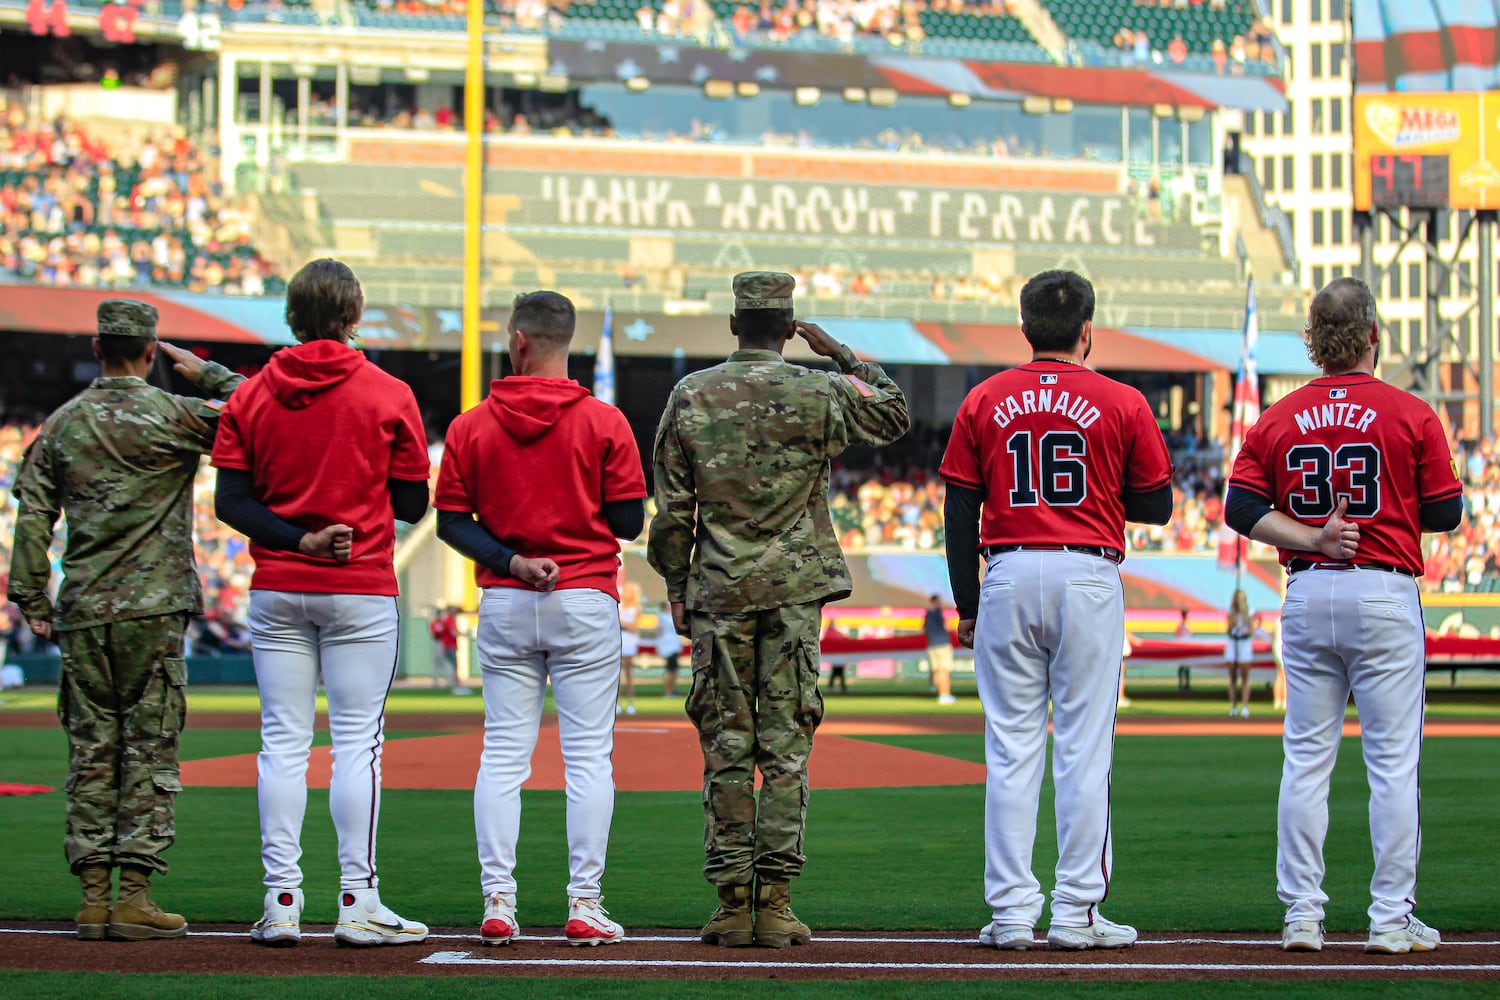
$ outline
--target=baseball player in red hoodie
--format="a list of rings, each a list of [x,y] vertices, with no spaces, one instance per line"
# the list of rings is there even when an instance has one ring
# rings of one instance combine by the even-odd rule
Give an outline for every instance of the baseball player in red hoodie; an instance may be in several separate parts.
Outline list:
[[[306,265],[288,284],[286,318],[299,345],[276,353],[263,371],[245,382],[223,414],[211,459],[219,470],[215,505],[220,518],[249,537],[256,566],[251,585],[250,624],[255,671],[262,705],[262,749],[258,758],[258,793],[266,892],[264,916],[250,931],[254,942],[278,947],[298,943],[303,905],[300,834],[306,807],[306,776],[320,676],[326,690],[334,761],[329,795],[342,875],[336,941],[346,945],[389,945],[423,941],[427,926],[397,916],[380,901],[375,859],[384,705],[397,666],[398,636],[393,517],[414,523],[427,509],[428,458],[422,420],[410,387],[379,369],[348,343],[364,307],[362,291],[353,271],[338,261],[323,258]]]
[[[621,650],[617,584],[618,538],[634,539],[643,527],[645,483],[635,438],[623,414],[567,377],[567,356],[575,325],[574,305],[557,292],[540,291],[518,296],[506,330],[515,375],[492,383],[486,402],[457,417],[449,427],[436,493],[440,538],[476,563],[477,583],[483,590],[479,610],[478,650],[486,714],[484,746],[475,789],[475,816],[484,900],[481,941],[502,946],[517,936],[515,867],[523,782],[528,778],[547,682],[553,686],[566,779],[566,818],[570,874],[566,938],[574,945],[613,944],[626,932],[601,907],[601,885],[615,796],[611,758]]]

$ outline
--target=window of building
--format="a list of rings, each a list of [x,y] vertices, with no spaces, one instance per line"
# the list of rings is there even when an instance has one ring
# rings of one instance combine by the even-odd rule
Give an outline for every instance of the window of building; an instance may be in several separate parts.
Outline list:
[[[1312,210],[1311,215],[1311,245],[1320,247],[1325,245],[1325,213],[1320,210]]]
[[[1341,134],[1344,127],[1343,119],[1344,111],[1343,98],[1330,98],[1329,105],[1329,129],[1334,134]]]
[[[1345,276],[1345,267],[1338,265],[1332,267],[1331,272],[1331,276],[1334,280]]]
[[[1295,75],[1295,47],[1289,44],[1283,44],[1283,49],[1285,54],[1284,69],[1284,73],[1285,79],[1289,81],[1293,79]]]
[[[1401,285],[1401,272],[1399,266],[1392,266],[1387,269],[1386,274],[1389,298],[1393,300],[1397,300],[1401,298],[1402,294]]]
[[[1310,48],[1309,54],[1310,58],[1310,78],[1315,79],[1323,78],[1324,48],[1321,44],[1313,44]]]
[[[1343,186],[1343,171],[1344,157],[1342,153],[1334,153],[1330,155],[1329,170],[1329,185],[1336,190]]]
[[[1330,236],[1332,245],[1342,245],[1344,241],[1344,227],[1345,215],[1343,209],[1333,209],[1330,216]]]
[[[1261,168],[1262,176],[1262,188],[1268,192],[1273,192],[1276,190],[1275,183],[1275,157],[1266,157],[1262,162]]]
[[[1268,111],[1261,112],[1262,118],[1262,134],[1266,136],[1271,136],[1276,133],[1277,121],[1276,113]]]
[[[1320,98],[1314,99],[1310,102],[1311,129],[1312,134],[1321,136],[1324,132],[1324,101]]]
[[[1293,24],[1293,9],[1295,0],[1282,0],[1281,13],[1281,22],[1284,26]]]
[[[1312,287],[1315,289],[1321,289],[1325,283],[1325,269],[1321,266],[1314,266],[1311,271],[1312,277]]]
[[[1243,134],[1247,136],[1255,136],[1257,133],[1257,128],[1258,116],[1253,112],[1245,114]]]
[[[1408,348],[1407,352],[1409,356],[1422,354],[1422,326],[1420,320],[1412,320],[1407,323],[1408,335]]]
[[[1341,22],[1345,20],[1345,0],[1329,0],[1328,5],[1328,20],[1335,22]]]
[[[1470,294],[1473,289],[1473,282],[1471,266],[1469,262],[1465,261],[1459,263],[1458,270],[1459,278],[1458,283],[1459,295]]]
[[[1281,190],[1284,192],[1291,192],[1294,188],[1294,157],[1291,155],[1282,156],[1281,165]]]
[[[1309,0],[1309,21],[1314,24],[1321,23],[1322,19],[1322,5],[1321,0]]]
[[[1324,158],[1320,155],[1313,155],[1310,160],[1311,168],[1310,186],[1312,191],[1320,191],[1324,190]]]
[[[1330,45],[1330,51],[1328,63],[1328,75],[1335,78],[1343,75],[1345,67],[1346,55],[1346,43],[1336,42]]]
[[[1291,105],[1289,104],[1285,112],[1281,113],[1281,134],[1285,136],[1291,136],[1293,133],[1293,110]]]
[[[1421,297],[1422,279],[1422,265],[1418,263],[1410,263],[1407,268],[1407,284],[1408,294],[1410,298],[1416,299]]]

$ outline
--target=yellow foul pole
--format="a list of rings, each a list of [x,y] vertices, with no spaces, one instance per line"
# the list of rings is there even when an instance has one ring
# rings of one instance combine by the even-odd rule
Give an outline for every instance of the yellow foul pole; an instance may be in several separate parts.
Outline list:
[[[481,329],[481,293],[484,95],[484,0],[468,0],[464,120],[466,143],[464,182],[464,245],[460,403],[462,412],[471,409],[480,402],[482,354]],[[459,649],[458,676],[466,680],[477,675],[471,663],[471,643],[466,639],[474,634],[478,600],[477,587],[468,563],[449,550],[448,570],[451,587],[456,572],[463,596],[460,621],[463,637]]]
[[[480,325],[480,280],[482,249],[483,122],[485,85],[483,64],[484,0],[468,0],[467,19],[467,53],[464,118],[466,139],[466,158],[464,178],[464,270],[462,307],[461,408],[465,412],[480,401],[482,351]]]

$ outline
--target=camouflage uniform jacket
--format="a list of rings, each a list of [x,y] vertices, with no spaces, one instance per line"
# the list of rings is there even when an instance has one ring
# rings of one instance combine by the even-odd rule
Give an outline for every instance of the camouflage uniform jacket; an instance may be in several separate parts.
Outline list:
[[[78,630],[121,620],[202,609],[202,595],[193,555],[191,494],[200,455],[211,450],[221,403],[164,392],[135,377],[100,378],[48,417],[26,455],[14,489],[18,504],[9,594],[30,620],[51,620],[56,631]],[[67,514],[67,537],[56,609],[46,594],[51,570],[48,551],[59,514]],[[200,384],[214,396],[228,396],[244,378],[210,362],[200,375]]]
[[[651,525],[647,560],[665,580],[669,600],[695,611],[739,613],[846,597],[852,585],[828,511],[829,462],[850,444],[884,445],[900,437],[909,427],[907,403],[901,390],[878,365],[858,361],[846,345],[833,357],[841,372],[826,372],[789,363],[773,350],[740,350],[716,367],[688,375],[672,390],[653,447],[657,513]]]

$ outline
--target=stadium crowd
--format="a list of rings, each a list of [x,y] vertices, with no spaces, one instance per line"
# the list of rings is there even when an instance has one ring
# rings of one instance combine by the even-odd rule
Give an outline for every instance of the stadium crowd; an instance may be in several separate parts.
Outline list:
[[[38,121],[23,106],[0,95],[0,279],[22,280],[56,286],[126,289],[164,286],[213,293],[259,295],[282,290],[273,264],[253,246],[250,212],[222,190],[213,152],[190,141],[180,130],[113,141],[65,119]]]

